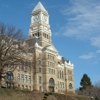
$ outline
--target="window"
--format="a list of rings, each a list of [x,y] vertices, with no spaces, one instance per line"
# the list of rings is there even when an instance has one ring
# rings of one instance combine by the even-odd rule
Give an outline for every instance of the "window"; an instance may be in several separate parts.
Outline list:
[[[41,67],[40,69],[39,67],[39,73],[43,72],[42,71]]]
[[[54,69],[54,73],[55,75],[55,71]]]
[[[25,64],[24,69],[24,71],[27,71],[27,66]]]
[[[7,89],[8,88],[12,88],[10,87],[14,88],[14,83],[8,82],[6,82]]]
[[[41,76],[39,76],[39,84],[43,83],[41,81]]]
[[[39,65],[41,65],[41,60],[39,60]]]
[[[72,74],[72,71],[68,70],[68,74]]]
[[[43,35],[44,37],[44,32]]]
[[[28,71],[31,72],[31,65],[28,66]]]
[[[68,80],[71,81],[72,81],[72,77],[70,76],[68,76]]]
[[[25,75],[25,81],[27,84],[27,75]]]
[[[60,81],[60,83],[60,89],[62,86]]]
[[[48,58],[49,60],[49,56],[48,54]]]
[[[53,67],[55,67],[55,64],[53,62]]]
[[[24,85],[22,85],[22,91],[24,89]]]
[[[54,80],[53,78],[50,78],[49,83],[50,86],[54,86],[55,85]]]
[[[50,74],[50,67],[48,70]]]
[[[58,69],[58,78],[60,78],[60,71]]]
[[[51,61],[52,60],[52,56],[50,56]]]
[[[29,86],[29,90],[31,90],[31,86]]]
[[[20,67],[21,72],[23,69],[23,65],[19,64],[21,65],[19,65]]]
[[[40,34],[39,33],[38,31],[38,38]]]
[[[46,38],[46,34],[44,34],[45,39]]]
[[[70,82],[69,87],[69,89],[72,89],[72,84]]]
[[[58,62],[58,65],[60,65],[60,62]]]
[[[28,89],[28,86],[26,84],[26,89]]]
[[[37,33],[35,33],[35,36],[37,36]]]
[[[64,82],[62,82],[62,88],[64,88]]]
[[[50,66],[52,66],[52,62],[50,62]]]
[[[63,71],[62,72],[62,80],[64,78]]]
[[[59,85],[59,81],[58,84],[58,89],[60,86]]]
[[[7,71],[9,72],[6,72],[6,79],[11,80],[13,80],[14,79],[13,74],[11,71]]]
[[[14,68],[14,65],[10,65],[10,68]]]
[[[20,89],[20,85],[18,83],[18,89]]]
[[[41,54],[39,54],[39,58],[41,58]]]
[[[31,76],[29,76],[29,83],[31,83]]]
[[[48,62],[48,67],[49,65],[49,60]]]
[[[18,72],[18,82],[20,82],[20,74]]]
[[[42,91],[42,86],[39,86],[39,91]]]
[[[48,40],[48,36],[47,34],[47,38]]]
[[[54,57],[53,55],[53,59],[54,61]]]
[[[53,69],[51,69],[51,74],[53,74]]]
[[[60,79],[62,75],[61,74],[61,69],[60,72]]]
[[[24,76],[25,75],[21,74],[21,82],[24,82]]]

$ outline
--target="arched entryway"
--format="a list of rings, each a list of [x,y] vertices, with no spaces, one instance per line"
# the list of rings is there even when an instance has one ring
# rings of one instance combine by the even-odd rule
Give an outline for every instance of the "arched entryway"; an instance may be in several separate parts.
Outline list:
[[[50,92],[54,92],[55,83],[53,78],[50,78],[49,81],[49,90]]]

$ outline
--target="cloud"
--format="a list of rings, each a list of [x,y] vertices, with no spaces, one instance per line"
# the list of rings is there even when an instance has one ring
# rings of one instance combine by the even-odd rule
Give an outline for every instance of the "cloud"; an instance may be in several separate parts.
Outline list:
[[[100,53],[100,50],[97,50],[96,53]]]
[[[95,46],[100,47],[100,36],[96,37],[92,37],[91,40],[91,44]]]
[[[96,57],[98,57],[98,54],[100,54],[100,50],[96,50],[98,51],[87,53],[89,54],[84,54],[80,56],[79,57],[79,58],[84,59],[90,59]],[[94,64],[97,64],[99,62],[95,61]]]
[[[93,53],[89,53],[89,54],[86,55],[86,54],[79,56],[79,58],[86,59],[90,59],[95,57],[97,56]]]
[[[60,34],[61,33],[66,36],[71,37],[76,37],[78,39],[85,40],[89,40],[91,41],[91,45],[98,47],[100,47],[100,1],[98,0],[93,1],[95,0],[69,0],[71,1],[69,6],[68,4],[65,9],[61,10],[61,13],[65,16],[66,22],[65,26],[64,26],[60,29],[58,33]]]

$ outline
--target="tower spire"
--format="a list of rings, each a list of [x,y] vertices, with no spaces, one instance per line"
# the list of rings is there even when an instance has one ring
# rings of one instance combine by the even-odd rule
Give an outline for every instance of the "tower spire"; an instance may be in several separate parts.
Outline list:
[[[38,2],[38,3],[34,9],[33,9],[32,13],[36,11],[43,11],[47,13],[46,9],[44,7],[41,2]]]

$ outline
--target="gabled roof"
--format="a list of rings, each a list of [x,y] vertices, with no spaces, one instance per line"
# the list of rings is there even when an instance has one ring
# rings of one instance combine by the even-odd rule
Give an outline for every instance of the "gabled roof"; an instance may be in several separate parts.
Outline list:
[[[37,37],[32,37],[34,38],[30,38],[25,41],[29,46],[30,47],[34,46],[36,42],[37,43],[40,45],[40,43]]]
[[[33,10],[32,13],[36,11],[40,11],[38,10],[43,11],[47,13],[46,9],[44,7],[40,1]]]
[[[53,51],[58,52],[54,46],[53,45],[49,45],[45,47],[44,48],[44,49]]]

